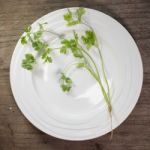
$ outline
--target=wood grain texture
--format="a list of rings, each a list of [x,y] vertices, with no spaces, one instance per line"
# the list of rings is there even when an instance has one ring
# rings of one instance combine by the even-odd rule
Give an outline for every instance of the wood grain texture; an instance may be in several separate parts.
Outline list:
[[[0,0],[0,150],[150,150],[150,0],[69,0]],[[74,6],[83,6],[93,8],[101,11],[113,17],[123,24],[133,36],[138,46],[142,56],[144,69],[144,82],[142,92],[139,100],[134,110],[124,123],[115,130],[113,141],[109,141],[109,134],[96,139],[79,142],[74,142],[56,139],[41,132],[30,124],[21,113],[15,102],[10,88],[9,79],[9,67],[12,53],[17,42],[23,31],[23,27],[30,24],[40,17],[54,10],[66,7],[71,7]]]

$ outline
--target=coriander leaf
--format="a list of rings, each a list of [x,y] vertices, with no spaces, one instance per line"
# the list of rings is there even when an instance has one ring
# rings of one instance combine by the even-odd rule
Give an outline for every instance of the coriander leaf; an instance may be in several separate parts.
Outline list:
[[[52,63],[50,62],[52,62],[52,58],[50,56],[46,56],[45,61],[46,62]]]
[[[42,55],[42,59],[46,62],[47,62],[51,63],[52,61],[52,59],[49,55],[49,53],[53,50],[51,48],[47,48]]]
[[[81,37],[84,44],[85,44],[88,49],[95,45],[96,41],[95,33],[93,31],[89,30],[88,29],[85,33],[85,35]]]
[[[32,43],[32,47],[37,51],[39,51],[44,48],[45,45],[44,44],[41,40],[36,40],[38,41],[33,41]]]
[[[75,66],[78,68],[82,68],[85,67],[85,64],[83,63],[79,63]]]
[[[61,41],[61,45],[62,44],[68,48],[69,47],[70,49],[70,41],[68,39],[64,39]]]
[[[64,20],[68,21],[66,22],[71,22],[73,19],[72,13],[68,8],[68,12],[65,14],[64,15]]]
[[[71,12],[68,8],[68,12],[64,14],[64,19],[67,23],[68,26],[71,26],[81,23],[81,19],[84,13],[85,13],[85,9],[81,7],[77,9],[75,13]]]
[[[44,31],[44,26],[42,26],[46,23],[41,24],[40,22],[39,25],[39,29],[40,31]]]
[[[79,22],[75,20],[73,20],[69,22],[68,25],[68,26],[72,26],[78,24]]]
[[[26,36],[22,36],[24,37],[21,37],[21,44],[25,45],[25,43],[26,45],[28,41]]]
[[[68,8],[68,12],[65,14],[64,15],[64,20],[68,22],[67,23],[68,26],[72,26],[78,24],[78,20],[74,20],[73,15],[73,14]]]
[[[44,33],[42,31],[38,31],[33,34],[34,38],[34,40],[38,40],[42,35]]]
[[[70,49],[72,53],[75,57],[82,57],[81,52],[79,50],[78,45],[78,41],[75,39],[63,39],[61,42],[63,49],[66,49],[64,48],[69,49]]]
[[[72,51],[78,50],[77,43],[75,39],[71,39],[69,42],[69,45]]]
[[[66,77],[64,73],[61,73],[60,80],[62,80],[62,81],[66,79]]]
[[[24,31],[27,33],[31,31],[31,26],[26,26],[28,27],[25,27]]]
[[[76,41],[78,42],[78,34],[74,31],[73,30],[73,34]]]
[[[60,80],[60,85],[61,89],[65,92],[69,92],[71,90],[72,84],[73,83],[71,79],[72,78],[67,77],[64,73],[61,73]]]
[[[79,52],[81,51],[74,50],[73,52],[72,50],[74,57],[82,58],[84,56]]]
[[[50,52],[52,49],[48,48],[47,48],[42,55],[42,59],[46,58],[46,57]]]
[[[31,70],[33,69],[33,65],[36,63],[36,59],[35,58],[32,54],[28,53],[29,54],[26,54],[24,59],[22,61],[22,66],[24,69]]]
[[[62,84],[61,87],[64,92],[71,90],[70,89],[70,87],[66,85]]]
[[[31,26],[27,26],[24,30],[26,33],[26,35],[22,37],[21,38],[21,44],[24,44],[22,45],[27,44],[28,40],[29,42],[31,38],[30,34],[32,33],[30,33],[31,29]]]
[[[60,53],[66,54],[67,52],[67,48],[64,46],[63,45],[60,49]]]
[[[33,33],[34,39],[35,40],[39,40],[44,32],[44,28],[43,24],[40,24],[39,22],[39,27],[38,31],[37,31]]]
[[[85,9],[82,7],[81,7],[76,10],[76,14],[78,18],[78,21],[81,22],[82,17],[85,13]]]

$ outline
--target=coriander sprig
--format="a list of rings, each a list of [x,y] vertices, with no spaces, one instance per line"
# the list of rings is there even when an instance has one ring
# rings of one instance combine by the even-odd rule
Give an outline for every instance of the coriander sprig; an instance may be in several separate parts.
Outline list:
[[[71,79],[72,78],[67,77],[62,71],[60,78],[60,85],[63,91],[65,92],[69,92],[72,86],[72,82],[73,83]]]
[[[52,48],[50,48],[47,42],[46,42],[42,39],[42,35],[43,35],[45,31],[44,29],[44,25],[47,23],[42,23],[44,24],[39,24],[39,29],[37,31],[33,32],[32,33],[32,29],[31,26],[25,28],[25,35],[21,37],[21,42],[24,46],[26,44],[31,44],[35,51],[39,54],[40,54],[41,58],[44,62],[51,63],[52,63],[52,56],[51,58],[50,54],[52,50]],[[22,62],[22,67],[26,69],[31,70],[33,69],[35,63],[32,63],[31,65],[31,58],[30,59],[27,57],[28,55],[27,53],[25,56],[25,60],[24,58]],[[31,54],[35,61],[36,61],[36,58],[32,55],[31,52],[29,56],[31,57]]]

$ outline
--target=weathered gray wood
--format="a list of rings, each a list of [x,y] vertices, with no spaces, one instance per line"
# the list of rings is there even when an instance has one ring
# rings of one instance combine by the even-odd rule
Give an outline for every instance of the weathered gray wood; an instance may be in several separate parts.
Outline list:
[[[70,150],[138,150],[150,150],[150,1],[148,0],[69,0],[0,0],[0,150]],[[127,28],[134,38],[141,52],[144,66],[144,84],[140,98],[134,110],[125,122],[115,130],[113,140],[109,142],[109,135],[108,135],[92,140],[80,142],[71,142],[57,139],[47,135],[38,130],[29,123],[21,113],[16,104],[12,95],[9,82],[9,66],[11,58],[15,45],[23,31],[23,27],[30,24],[40,17],[54,10],[65,7],[71,7],[73,6],[83,6],[97,9],[115,18]]]

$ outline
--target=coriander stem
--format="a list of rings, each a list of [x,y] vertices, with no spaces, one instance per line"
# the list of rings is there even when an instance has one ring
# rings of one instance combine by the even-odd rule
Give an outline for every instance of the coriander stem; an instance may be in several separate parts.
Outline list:
[[[98,76],[98,80],[97,80],[101,88],[101,90],[103,94],[105,100],[108,106],[108,110],[111,112],[112,109],[109,97],[106,93],[106,92],[102,84],[101,80],[98,69],[96,65],[96,64],[93,59],[88,53],[89,52],[86,52],[81,46],[81,50],[89,57],[93,64],[96,70],[96,72]]]
[[[82,24],[89,28],[93,31],[94,31],[92,27],[89,25],[88,26],[88,22],[87,24],[85,20],[83,20],[85,21],[80,23]]]
[[[32,44],[33,42],[33,40],[30,34],[27,34],[27,36],[28,36],[30,41],[31,41]]]
[[[104,78],[107,88],[109,96],[110,98],[110,91],[108,81],[106,75],[106,73],[104,67],[104,63],[103,59],[99,46],[97,47],[98,49],[100,58],[102,66],[102,70]]]
[[[59,34],[53,31],[47,30],[44,31],[47,32],[59,37],[60,38],[61,38],[65,35],[62,34]]]
[[[110,104],[109,101],[108,97],[104,88],[101,82],[101,81],[96,75],[89,67],[85,65],[84,68],[86,68],[95,79],[99,84],[102,92],[105,100],[108,106],[109,113],[110,112],[111,112],[112,109]],[[75,63],[71,64],[65,68],[63,72],[67,72],[71,67],[78,64],[79,63]]]
[[[85,20],[83,20],[85,21],[80,23],[86,26],[92,30],[95,36],[96,40],[96,47],[98,50],[98,54],[99,52],[100,59],[102,66],[102,70],[104,79],[107,87],[109,98],[110,100],[110,91],[108,81],[106,75],[106,73],[104,67],[104,63],[103,59],[100,48],[99,49],[99,45],[98,42],[97,37],[93,28],[91,27],[93,26],[88,25]]]
[[[100,87],[103,94],[103,95],[108,107],[108,110],[111,114],[112,108],[112,107],[107,94],[102,84],[100,79],[87,67],[86,66],[84,67],[88,70],[98,83]]]
[[[99,79],[100,79],[100,77],[98,69],[96,65],[96,64],[93,59],[89,54],[90,53],[86,52],[80,45],[80,49],[89,57],[95,68]]]
[[[112,113],[112,107],[110,97],[110,91],[108,81],[106,75],[106,73],[104,67],[104,63],[100,48],[99,47],[99,46],[96,34],[95,34],[94,30],[91,26],[86,23],[82,22],[82,24],[83,24],[91,29],[95,35],[96,41],[96,47],[97,47],[100,58],[101,63],[102,67],[102,71],[105,82],[107,87],[108,93],[107,98],[105,98],[108,108],[110,117],[111,125],[111,133],[110,140],[111,140],[113,136],[112,121],[112,116],[111,111]],[[98,81],[102,91],[103,92],[103,88],[101,87],[101,83]],[[104,97],[105,93],[103,93],[103,95]]]
[[[59,47],[57,48],[52,48],[53,50],[57,50],[61,48]]]
[[[63,72],[65,72],[65,73],[73,66],[79,64],[77,63],[71,63],[73,64],[68,64],[70,65],[66,66]]]

